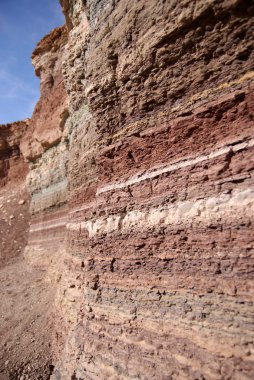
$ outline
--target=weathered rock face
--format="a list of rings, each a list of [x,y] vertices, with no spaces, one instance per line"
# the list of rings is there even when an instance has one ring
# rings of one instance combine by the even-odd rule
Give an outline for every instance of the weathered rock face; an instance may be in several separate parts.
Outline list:
[[[253,347],[253,118],[253,61],[254,9],[251,1],[138,1],[85,1],[62,1],[69,31],[63,64],[64,80],[70,103],[66,131],[69,143],[68,176],[68,239],[64,271],[61,279],[57,304],[58,325],[55,346],[55,366],[54,379],[227,379],[254,378]]]
[[[30,121],[28,119],[23,121],[2,125],[0,125],[0,269],[23,251],[27,243],[29,215],[28,205],[27,201],[29,197],[24,185],[26,177],[28,173],[28,165],[25,161],[20,149],[21,140],[29,127]]]
[[[27,186],[32,196],[30,210],[32,217],[28,245],[25,252],[26,257],[32,264],[51,269],[51,273],[56,271],[58,258],[63,254],[63,247],[66,210],[66,171],[67,149],[63,136],[64,125],[68,115],[68,109],[66,92],[63,84],[62,69],[62,57],[67,38],[65,26],[54,30],[39,43],[33,53],[32,58],[36,73],[41,79],[41,96],[35,108],[31,121],[31,127],[22,141],[21,148],[24,155],[29,162],[29,174],[27,178]]]
[[[20,151],[20,146],[21,140],[23,136],[27,130],[29,126],[29,119],[17,122],[3,125],[0,125],[0,187],[2,187],[13,181],[15,183],[19,182],[24,180],[28,172],[28,166],[25,162],[23,157]]]
[[[40,87],[41,91],[41,96],[35,108],[31,121],[31,127],[22,143],[22,151],[25,157],[31,161],[35,160],[43,154],[49,148],[56,145],[60,142],[65,121],[68,113],[66,93],[63,85],[61,63],[61,57],[67,36],[65,26],[54,30],[39,42],[32,56],[32,60],[35,70],[36,75],[40,77],[41,83]]]
[[[29,119],[22,121],[0,126],[0,166],[2,170],[0,176],[0,281],[1,285],[0,294],[0,316],[1,320],[0,327],[0,379],[8,380],[15,379],[48,380],[51,372],[52,310],[52,305],[54,301],[54,290],[45,275],[45,267],[33,268],[24,260],[23,254],[25,249],[29,249],[28,243],[29,233],[31,238],[30,219],[30,196],[28,190],[32,193],[32,188],[27,189],[26,178],[29,172],[30,179],[33,175],[25,158],[26,152],[22,149],[27,141],[27,136],[31,136],[32,123]],[[38,263],[38,258],[34,257],[32,261]]]
[[[210,379],[254,379],[253,233],[254,197],[253,176],[254,36],[254,8],[251,0],[169,1],[61,0],[68,27],[52,31],[37,47],[33,56],[36,73],[41,77],[41,97],[32,117],[32,126],[20,146],[30,165],[27,183],[32,197],[31,206],[32,221],[26,255],[31,262],[57,274],[58,291],[55,309],[56,332],[53,344],[55,369],[51,379]]]

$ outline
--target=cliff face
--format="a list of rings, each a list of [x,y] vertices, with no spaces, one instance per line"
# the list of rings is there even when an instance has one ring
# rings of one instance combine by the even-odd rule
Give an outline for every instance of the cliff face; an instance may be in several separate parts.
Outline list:
[[[29,174],[27,178],[27,186],[31,195],[30,213],[32,217],[28,244],[25,251],[26,258],[34,265],[42,267],[55,273],[57,262],[62,254],[64,237],[66,193],[67,182],[66,177],[66,162],[67,150],[63,135],[64,126],[68,113],[67,97],[63,82],[62,69],[62,57],[67,39],[67,33],[65,27],[54,30],[41,41],[40,41],[32,55],[32,59],[36,74],[41,78],[41,96],[35,108],[31,121],[31,127],[22,141],[21,148],[25,157],[29,162]]]
[[[32,197],[30,208],[32,217],[26,255],[31,263],[47,269],[58,290],[54,310],[55,331],[53,345],[54,380],[79,379],[248,379],[254,378],[253,323],[253,215],[254,208],[253,163],[254,8],[251,0],[169,1],[60,0],[66,19],[66,28],[56,29],[39,43],[33,55],[34,68],[41,79],[41,96],[32,118],[30,127],[21,145],[22,151],[29,163],[27,185]]]
[[[58,315],[60,319],[55,344],[56,366],[53,378],[98,379],[199,379],[252,378],[254,369],[252,353],[253,311],[253,145],[253,7],[250,1],[187,1],[183,2],[133,1],[106,1],[63,1],[69,33],[63,65],[63,73],[69,100],[69,118],[66,124],[69,142],[68,177],[68,236],[65,266],[59,289]]]
[[[4,125],[0,125],[0,269],[23,251],[27,242],[29,214],[28,205],[26,201],[29,197],[24,185],[26,177],[28,173],[28,165],[25,161],[20,148],[21,141],[29,126],[30,122],[28,118],[27,120]]]
[[[17,122],[10,124],[0,125],[0,188],[2,188],[8,184],[12,183],[22,182],[25,178],[28,172],[28,166],[23,157],[20,150],[21,139],[27,130],[29,126],[30,120],[28,119],[23,121]]]
[[[49,378],[51,353],[50,354],[51,330],[50,314],[52,310],[53,297],[54,293],[45,278],[45,273],[40,269],[31,269],[23,259],[23,253],[28,241],[30,214],[29,210],[30,196],[27,190],[26,177],[29,171],[28,164],[25,160],[21,147],[31,126],[31,120],[27,120],[0,126],[0,263],[0,281],[1,285],[0,292],[0,337],[0,378],[5,380],[20,379],[27,379],[34,380],[39,378],[44,379]]]

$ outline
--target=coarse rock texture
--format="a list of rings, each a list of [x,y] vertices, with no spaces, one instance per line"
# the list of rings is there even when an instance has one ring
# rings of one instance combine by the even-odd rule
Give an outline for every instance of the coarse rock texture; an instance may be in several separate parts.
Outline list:
[[[69,98],[69,117],[66,124],[69,146],[67,177],[68,185],[68,237],[63,270],[56,302],[56,336],[54,344],[55,364],[53,379],[248,379],[254,378],[253,325],[253,209],[254,203],[253,164],[254,8],[251,1],[129,1],[66,1],[62,2],[69,33],[63,61],[64,84]]]
[[[51,359],[52,323],[52,306],[54,299],[54,291],[47,279],[47,273],[40,268],[36,269],[29,267],[22,256],[28,241],[30,214],[29,210],[30,198],[25,182],[28,171],[28,164],[24,159],[20,148],[21,142],[30,127],[30,120],[26,120],[0,126],[0,138],[1,144],[0,161],[4,170],[1,177],[0,194],[0,298],[0,380],[27,380],[48,379],[52,371]]]
[[[46,277],[57,290],[53,312],[54,334],[52,345],[54,370],[51,376],[52,380],[121,380],[125,379],[248,380],[254,379],[254,284],[253,280],[254,166],[253,154],[254,150],[254,8],[252,0],[167,0],[60,0],[66,19],[66,26],[53,31],[39,43],[33,55],[34,72],[41,77],[41,96],[21,145],[21,150],[29,165],[27,187],[31,196],[31,222],[25,258],[39,270],[44,270]]]
[[[29,196],[25,188],[24,184],[28,170],[28,165],[25,161],[20,149],[20,145],[22,138],[29,127],[29,119],[4,125],[0,125],[0,268],[10,262],[14,257],[18,256],[27,244],[27,237],[29,217]]]
[[[21,148],[25,157],[29,162],[29,173],[27,179],[27,187],[31,195],[30,211],[32,216],[29,237],[29,241],[25,251],[25,257],[31,264],[48,270],[56,278],[60,258],[63,254],[64,233],[66,213],[66,194],[67,184],[66,177],[67,145],[63,135],[65,123],[68,116],[68,108],[67,97],[63,82],[62,69],[62,57],[67,38],[67,29],[63,26],[52,31],[39,42],[32,56],[32,61],[35,68],[35,72],[40,78],[41,96],[35,108],[31,121],[31,127],[22,141]]]
[[[21,140],[23,136],[28,129],[30,122],[29,118],[25,120],[12,123],[8,124],[4,124],[0,125],[0,188],[8,184],[12,181],[15,183],[24,181],[25,178],[28,172],[28,166],[23,157],[21,153],[20,148]]]
[[[61,69],[61,56],[67,36],[65,26],[54,30],[40,41],[32,55],[32,62],[34,66],[36,75],[40,77],[40,83],[41,96],[35,107],[31,121],[31,126],[21,144],[22,152],[25,158],[34,161],[43,154],[46,150],[55,145],[61,140],[63,127],[68,113],[66,93],[63,84]]]

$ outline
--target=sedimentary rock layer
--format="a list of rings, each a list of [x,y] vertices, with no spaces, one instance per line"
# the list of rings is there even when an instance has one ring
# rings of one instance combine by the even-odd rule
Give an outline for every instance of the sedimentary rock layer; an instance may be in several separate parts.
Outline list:
[[[68,116],[68,109],[66,92],[63,84],[62,69],[62,58],[67,36],[66,27],[56,28],[39,42],[32,56],[35,72],[40,78],[41,95],[31,119],[31,125],[22,141],[21,148],[24,155],[29,164],[29,173],[27,177],[27,186],[31,196],[30,212],[32,216],[28,244],[25,251],[26,259],[31,263],[45,269],[49,269],[50,273],[56,274],[56,269],[59,265],[64,249],[64,234],[66,214],[66,197],[67,185],[66,176],[67,146],[64,136],[64,130],[65,122]]]
[[[41,78],[41,95],[27,129],[20,143],[22,154],[29,163],[27,186],[31,195],[30,213],[32,217],[25,255],[29,262],[47,270],[58,289],[54,312],[55,330],[53,346],[55,368],[51,379],[141,379],[145,380],[188,379],[254,379],[253,235],[254,187],[254,134],[253,125],[254,95],[254,8],[251,0],[172,1],[98,0],[61,0],[67,26],[55,29],[38,44],[32,57],[36,74]],[[6,136],[0,144],[0,158],[6,163],[14,154],[17,143],[9,142],[8,127],[0,127]],[[7,168],[0,166],[0,174],[6,182]]]
[[[253,278],[253,214],[254,208],[253,163],[253,90],[254,82],[253,61],[254,9],[251,1],[127,1],[62,1],[69,32],[63,63],[64,84],[70,101],[66,132],[68,136],[68,238],[57,303],[57,330],[55,342],[55,379],[250,379],[254,377],[253,344],[254,335]]]
[[[28,202],[29,196],[25,188],[25,180],[28,173],[28,165],[25,161],[21,151],[20,146],[22,139],[29,127],[30,123],[29,119],[4,125],[0,125],[0,268],[7,264],[22,252],[27,244],[29,215],[28,206]]]

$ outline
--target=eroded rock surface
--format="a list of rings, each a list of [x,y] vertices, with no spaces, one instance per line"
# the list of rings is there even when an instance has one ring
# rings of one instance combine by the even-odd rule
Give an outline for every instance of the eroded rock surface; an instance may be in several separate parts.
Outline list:
[[[29,127],[29,119],[22,121],[4,125],[0,125],[0,268],[11,261],[15,257],[19,255],[26,245],[27,241],[29,214],[29,196],[24,185],[25,180],[28,173],[28,165],[25,161],[20,149],[21,140]]]
[[[2,188],[8,184],[12,181],[15,183],[20,182],[24,180],[28,172],[28,166],[25,162],[24,158],[20,150],[20,146],[22,138],[28,129],[30,124],[30,120],[28,119],[26,120],[8,124],[4,124],[0,125],[0,188]]]
[[[63,255],[64,249],[63,245],[66,211],[67,165],[67,144],[63,135],[65,123],[68,116],[68,105],[66,92],[64,86],[62,72],[62,57],[67,39],[67,32],[65,26],[54,30],[39,42],[32,56],[32,60],[36,73],[40,78],[41,96],[35,108],[31,121],[31,127],[22,141],[21,148],[24,155],[29,163],[29,173],[27,179],[27,186],[32,197],[31,201],[30,210],[32,217],[28,244],[25,251],[26,259],[33,265],[50,270],[55,277],[59,261]]]
[[[30,203],[30,196],[25,182],[28,171],[28,164],[25,160],[20,147],[22,140],[30,128],[30,120],[0,126],[0,139],[1,143],[0,156],[0,162],[4,169],[1,174],[0,191],[0,298],[0,380],[44,380],[48,379],[52,371],[51,363],[52,321],[52,310],[54,298],[54,290],[48,280],[47,272],[41,268],[34,268],[27,264],[23,257],[24,250],[28,243],[30,215],[29,209]]]
[[[68,186],[68,238],[64,271],[60,282],[57,314],[59,318],[55,344],[56,366],[53,378],[98,379],[250,379],[254,376],[253,347],[253,155],[253,7],[250,1],[214,1],[207,2],[128,1],[63,1],[69,33],[63,65],[64,80],[70,103],[66,131],[69,137]]]
[[[21,149],[29,164],[27,187],[31,196],[30,212],[32,216],[25,256],[32,265],[47,271],[47,278],[57,290],[53,312],[54,325],[53,352],[53,380],[82,379],[140,379],[144,380],[193,379],[254,379],[253,233],[254,197],[253,174],[254,44],[254,9],[252,0],[232,0],[190,1],[60,0],[66,19],[66,26],[53,31],[39,43],[33,55],[34,68],[41,79],[41,97],[35,109],[29,129],[21,144]]]

